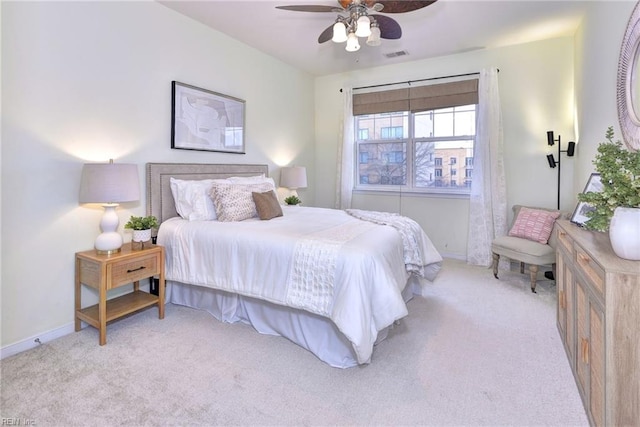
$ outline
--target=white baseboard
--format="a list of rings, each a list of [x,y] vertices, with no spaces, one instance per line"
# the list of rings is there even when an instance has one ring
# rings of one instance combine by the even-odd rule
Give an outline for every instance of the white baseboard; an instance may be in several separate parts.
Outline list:
[[[450,253],[444,252],[440,252],[440,253],[443,258],[456,259],[454,260],[466,261],[466,255],[462,254]]]
[[[0,348],[0,359],[6,358],[38,346],[47,342],[75,332],[75,326],[73,322],[49,331],[31,337],[19,342]]]

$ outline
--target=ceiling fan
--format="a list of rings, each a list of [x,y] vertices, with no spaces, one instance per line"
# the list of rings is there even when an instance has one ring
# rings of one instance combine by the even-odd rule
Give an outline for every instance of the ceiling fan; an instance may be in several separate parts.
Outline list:
[[[289,11],[310,12],[328,12],[339,13],[334,23],[323,31],[318,38],[318,44],[331,40],[337,43],[346,42],[346,50],[352,52],[360,49],[358,37],[367,37],[366,43],[371,46],[377,46],[381,44],[381,38],[388,39],[399,39],[402,35],[402,30],[398,22],[388,16],[375,14],[369,12],[395,13],[403,13],[421,9],[434,3],[438,0],[408,0],[404,1],[374,0],[338,0],[339,6],[315,5],[298,5],[276,6],[276,8]]]

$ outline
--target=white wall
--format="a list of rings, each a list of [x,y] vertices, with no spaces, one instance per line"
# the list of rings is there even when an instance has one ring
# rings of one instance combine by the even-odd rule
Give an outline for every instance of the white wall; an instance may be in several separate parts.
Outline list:
[[[605,132],[609,126],[614,126],[615,140],[622,139],[617,112],[616,95],[617,74],[619,54],[625,31],[636,1],[626,1],[606,2],[589,2],[589,9],[576,36],[576,97],[579,108],[577,112],[576,128],[581,140],[580,155],[576,164],[574,194],[582,192],[590,175],[595,169],[592,163],[600,143],[605,141]]]
[[[310,188],[300,191],[301,197],[312,205],[314,184],[313,85],[312,77],[153,2],[2,2],[2,267],[2,347],[73,324],[74,252],[92,248],[103,208],[78,205],[78,189],[82,163],[114,159],[118,162],[138,163],[141,194],[145,195],[145,162],[266,163],[277,182],[279,167],[290,163],[308,166]],[[246,100],[246,155],[177,150],[170,149],[171,81],[176,80]],[[145,212],[145,200],[119,207],[121,226],[131,214],[140,215]],[[85,304],[95,300],[95,295],[85,291]],[[122,232],[127,242],[131,233]]]
[[[316,191],[316,202],[323,206],[334,206],[335,164],[342,110],[342,96],[338,89],[347,85],[354,87],[474,72],[495,66],[500,69],[499,79],[504,129],[504,148],[508,198],[508,205],[521,204],[554,208],[557,202],[557,170],[550,169],[545,157],[547,152],[546,131],[552,130],[561,135],[563,143],[574,139],[573,127],[574,107],[573,80],[573,37],[560,38],[497,49],[478,51],[427,60],[370,69],[365,72],[337,74],[316,79],[316,179],[326,184]],[[466,244],[468,228],[468,199],[448,199],[428,197],[392,196],[372,196],[357,194],[354,198],[354,207],[398,212],[401,205],[403,214],[411,217],[420,223],[438,249],[445,255],[462,258],[466,257]],[[566,160],[563,153],[562,164],[562,209],[573,210],[573,160]]]

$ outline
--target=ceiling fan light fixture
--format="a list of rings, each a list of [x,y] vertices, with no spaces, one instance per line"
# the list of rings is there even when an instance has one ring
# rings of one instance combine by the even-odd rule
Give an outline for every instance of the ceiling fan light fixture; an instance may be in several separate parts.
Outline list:
[[[371,35],[370,21],[369,17],[365,15],[363,15],[358,18],[356,26],[356,33],[355,31],[356,36],[361,37],[367,37]]]
[[[360,45],[358,41],[358,39],[354,32],[349,32],[349,33],[346,45],[345,50],[349,52],[354,52],[359,50],[360,49]]]
[[[371,25],[371,33],[366,41],[367,45],[372,46],[379,46],[381,43],[380,29],[377,25],[373,25],[372,27]]]
[[[338,0],[339,6],[315,5],[311,4],[275,6],[277,9],[301,12],[318,12],[323,13],[330,12],[339,14],[332,25],[325,28],[318,37],[318,43],[322,44],[330,40],[336,43],[346,42],[346,51],[353,52],[360,50],[359,36],[365,38],[368,46],[380,46],[381,38],[390,39],[400,39],[402,35],[402,29],[398,22],[386,15],[368,14],[372,12],[380,12],[393,14],[411,12],[425,7],[437,2],[437,0]],[[392,55],[398,56],[393,52],[384,56]],[[406,54],[405,50],[400,53]]]
[[[333,34],[332,41],[336,43],[340,43],[348,41],[347,40],[347,35],[346,28],[345,24],[341,21],[337,21],[333,26]]]

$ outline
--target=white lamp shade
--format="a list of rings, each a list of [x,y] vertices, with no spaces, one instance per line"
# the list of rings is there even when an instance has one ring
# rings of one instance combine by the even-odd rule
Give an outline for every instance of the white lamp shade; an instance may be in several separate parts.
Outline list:
[[[336,22],[333,26],[333,34],[332,41],[336,43],[341,43],[347,41],[347,36],[346,27],[344,23],[342,22]]]
[[[359,50],[360,49],[360,45],[357,37],[354,32],[350,32],[348,36],[347,43],[345,49],[346,50],[350,52],[354,52]]]
[[[292,167],[284,167],[281,169],[280,184],[281,187],[285,187],[290,189],[307,188],[307,182],[306,167],[294,166]]]
[[[105,210],[100,225],[102,232],[97,238],[94,246],[99,254],[110,254],[119,252],[123,242],[122,236],[117,231],[119,220],[115,210],[119,202],[128,202],[140,200],[139,183],[137,164],[116,164],[112,161],[107,164],[85,164],[82,171],[79,199],[80,203],[102,203]]]
[[[138,172],[137,165],[133,164],[126,164],[109,163],[105,164],[85,164],[82,171],[79,200],[80,203],[114,203],[138,201],[140,197]]]
[[[366,16],[362,16],[358,18],[356,28],[356,33],[355,31],[356,36],[361,37],[367,37],[371,34],[370,23],[370,19]]]
[[[380,31],[379,27],[377,25],[371,27],[371,33],[368,38],[366,43],[370,46],[378,46],[381,44]]]

